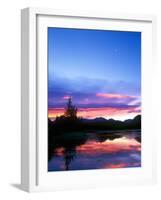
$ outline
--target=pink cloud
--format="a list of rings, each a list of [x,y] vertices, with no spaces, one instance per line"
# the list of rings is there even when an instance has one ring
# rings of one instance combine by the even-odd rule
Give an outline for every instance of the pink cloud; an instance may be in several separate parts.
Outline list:
[[[62,98],[65,100],[67,100],[71,97],[67,95]]]
[[[132,99],[130,100],[135,99],[138,98],[136,96],[132,96],[128,95],[118,94],[104,93],[96,93],[96,96],[99,97],[110,99],[119,99],[117,100],[124,99]]]

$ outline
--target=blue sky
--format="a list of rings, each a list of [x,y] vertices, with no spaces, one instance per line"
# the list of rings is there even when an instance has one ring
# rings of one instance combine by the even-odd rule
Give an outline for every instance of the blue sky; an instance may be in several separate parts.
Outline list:
[[[63,107],[64,103],[63,98],[66,96],[72,96],[75,103],[78,107],[85,107],[90,108],[90,101],[93,107],[101,107],[101,105],[108,107],[108,105],[129,104],[128,97],[133,96],[137,97],[136,101],[140,99],[141,77],[141,32],[135,32],[110,31],[98,30],[72,29],[66,28],[48,28],[48,76],[49,80],[48,83],[49,108]],[[116,94],[123,95],[124,102],[118,102],[118,97]],[[98,93],[105,94],[107,98],[105,100],[105,95],[101,98],[97,96]],[[108,98],[108,94],[114,94],[116,98]],[[88,104],[85,103],[88,98]],[[127,98],[125,98],[126,94]]]

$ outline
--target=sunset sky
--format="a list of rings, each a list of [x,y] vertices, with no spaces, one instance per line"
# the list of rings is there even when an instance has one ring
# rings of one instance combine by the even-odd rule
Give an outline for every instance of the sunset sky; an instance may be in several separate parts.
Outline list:
[[[112,118],[122,120],[132,118],[141,113],[141,32],[135,32],[108,31],[98,30],[69,29],[65,28],[48,28],[48,113],[49,117],[54,119],[55,117],[63,114],[67,100],[71,95],[74,106],[75,104],[78,108],[78,115],[84,118],[90,118],[103,117],[107,119]]]

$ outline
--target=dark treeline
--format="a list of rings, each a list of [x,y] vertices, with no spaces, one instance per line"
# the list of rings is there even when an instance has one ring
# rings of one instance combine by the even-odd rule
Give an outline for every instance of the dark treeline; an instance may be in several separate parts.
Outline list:
[[[82,131],[101,130],[116,130],[135,129],[141,129],[141,115],[136,116],[134,119],[129,119],[122,122],[122,121],[111,119],[107,120],[103,118],[87,119],[85,119],[77,117],[77,109],[76,107],[72,105],[72,101],[71,98],[69,98],[66,109],[64,115],[57,117],[56,118],[54,121],[48,120],[49,133],[54,132],[55,135],[59,134],[63,134],[67,132]]]
[[[66,109],[64,115],[57,117],[54,121],[48,120],[48,159],[50,160],[55,154],[56,149],[62,147],[63,147],[64,151],[64,155],[66,170],[70,169],[69,168],[69,165],[71,161],[76,155],[76,147],[83,144],[87,141],[89,136],[88,133],[93,132],[95,133],[95,136],[98,141],[101,142],[105,141],[107,139],[112,140],[116,138],[122,137],[121,135],[117,134],[112,131],[108,133],[109,130],[121,130],[140,129],[141,127],[141,115],[136,116],[134,119],[125,120],[124,122],[116,120],[111,119],[107,120],[103,118],[87,119],[85,119],[77,117],[77,109],[73,104],[72,106],[72,102],[71,98],[69,98]],[[141,135],[139,134],[137,135],[136,136],[136,140],[140,142],[141,142]]]
[[[55,133],[53,134],[59,134],[67,132],[80,131],[86,130],[84,131],[99,130],[116,130],[135,129],[141,129],[141,115],[137,115],[134,119],[125,120],[124,122],[116,120],[111,119],[107,120],[103,118],[96,118],[91,120],[87,119],[76,118],[76,119],[67,118],[63,116],[59,117],[57,117],[55,121],[52,122],[49,118],[49,132],[51,131]]]

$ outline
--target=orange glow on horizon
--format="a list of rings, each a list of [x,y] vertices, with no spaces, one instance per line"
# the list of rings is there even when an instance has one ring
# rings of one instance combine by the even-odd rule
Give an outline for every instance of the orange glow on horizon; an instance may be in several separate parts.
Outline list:
[[[112,118],[120,120],[128,119],[133,118],[137,115],[140,114],[140,109],[136,108],[118,108],[105,107],[101,108],[80,108],[78,111],[78,116],[81,117],[91,119],[98,117],[103,117],[107,119]],[[48,110],[48,117],[53,119],[64,114],[65,109],[63,108],[52,108]]]

